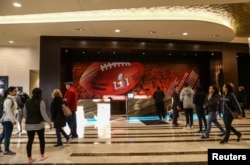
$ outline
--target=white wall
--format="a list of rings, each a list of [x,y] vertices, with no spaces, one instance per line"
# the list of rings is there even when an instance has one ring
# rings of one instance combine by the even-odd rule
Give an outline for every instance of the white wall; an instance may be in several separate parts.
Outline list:
[[[0,76],[8,76],[9,78],[9,86],[22,86],[24,92],[30,93],[29,88],[30,82],[30,70],[35,70],[39,71],[39,59],[40,61],[39,54],[39,48],[37,47],[0,47]]]

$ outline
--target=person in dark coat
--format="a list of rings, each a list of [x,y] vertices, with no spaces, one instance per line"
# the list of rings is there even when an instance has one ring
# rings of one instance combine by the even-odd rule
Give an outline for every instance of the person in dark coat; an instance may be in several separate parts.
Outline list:
[[[159,86],[158,86],[156,91],[154,92],[153,97],[155,99],[155,103],[157,112],[158,115],[160,120],[164,120],[166,115],[165,112],[164,101],[165,95],[163,91],[161,90]]]
[[[233,87],[230,85],[232,84],[226,83],[228,84],[224,84],[222,89],[223,91],[223,93],[220,99],[220,102],[219,107],[223,113],[223,119],[226,130],[224,138],[220,142],[220,144],[227,144],[232,131],[237,137],[237,142],[241,141],[242,133],[238,131],[234,128],[232,124],[234,119],[232,114],[231,111],[234,111],[238,113],[239,116],[240,114],[241,116],[242,112],[237,99],[233,92]]]
[[[173,126],[177,126],[179,125],[177,121],[179,116],[179,112],[182,108],[182,102],[180,101],[180,97],[179,92],[180,88],[177,86],[174,87],[174,92],[172,96],[172,101],[173,117],[173,123],[172,121]]]
[[[246,94],[245,90],[243,86],[239,86],[238,89],[237,99],[241,108],[242,112],[242,117],[245,118],[246,118],[245,112],[246,100]]]
[[[194,105],[195,104],[197,116],[198,117],[199,129],[197,133],[201,134],[202,132],[203,134],[203,129],[202,128],[204,123],[205,130],[204,131],[206,131],[207,127],[207,123],[205,113],[204,104],[206,97],[207,94],[206,93],[201,85],[197,86],[194,96],[193,101]]]
[[[58,147],[63,146],[62,140],[61,138],[61,134],[63,135],[66,140],[66,143],[69,144],[71,140],[71,139],[66,133],[63,128],[64,127],[66,126],[66,117],[63,112],[62,108],[62,104],[64,104],[64,102],[62,96],[62,92],[58,89],[54,89],[52,93],[52,96],[53,100],[52,100],[50,108],[52,119],[56,133],[57,139],[57,143],[53,146]]]

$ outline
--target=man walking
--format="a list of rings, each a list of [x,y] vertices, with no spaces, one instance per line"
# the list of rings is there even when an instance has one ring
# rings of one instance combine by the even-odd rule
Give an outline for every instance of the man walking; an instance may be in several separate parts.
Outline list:
[[[68,82],[65,83],[67,89],[64,95],[64,100],[66,104],[70,109],[72,111],[72,115],[68,117],[67,118],[67,123],[70,129],[70,134],[71,138],[78,138],[77,129],[76,110],[77,111],[78,94],[76,90],[73,86],[73,82],[68,81]]]

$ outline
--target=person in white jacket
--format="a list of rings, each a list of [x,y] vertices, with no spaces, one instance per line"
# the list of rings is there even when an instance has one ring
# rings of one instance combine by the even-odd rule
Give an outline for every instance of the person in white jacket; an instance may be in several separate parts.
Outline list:
[[[5,148],[4,155],[13,155],[17,154],[9,149],[10,141],[14,125],[16,124],[16,120],[15,116],[17,107],[18,107],[16,101],[16,96],[17,92],[16,87],[12,86],[10,86],[7,90],[7,94],[6,98],[4,102],[4,113],[1,120],[2,120],[3,130],[1,134],[0,135],[0,147],[1,145],[1,144],[4,139],[4,146]],[[0,148],[0,152],[1,152],[1,148]]]
[[[181,102],[183,102],[183,108],[185,113],[186,121],[186,126],[183,128],[188,129],[194,128],[193,127],[193,109],[194,105],[193,102],[194,92],[192,88],[190,87],[188,83],[185,83],[184,86],[185,87],[181,90],[180,97]]]

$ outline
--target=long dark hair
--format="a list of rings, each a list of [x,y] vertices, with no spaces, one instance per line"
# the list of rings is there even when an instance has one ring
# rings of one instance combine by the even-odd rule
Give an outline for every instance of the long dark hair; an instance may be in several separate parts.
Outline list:
[[[228,89],[228,93],[232,93],[233,92],[233,88],[231,84],[229,83],[225,84],[224,84],[227,89]]]
[[[217,86],[213,85],[210,86],[214,89],[214,91],[213,95],[218,95],[219,94],[219,90]]]
[[[42,98],[42,90],[39,88],[34,88],[32,92],[32,99],[37,100],[41,100]]]

